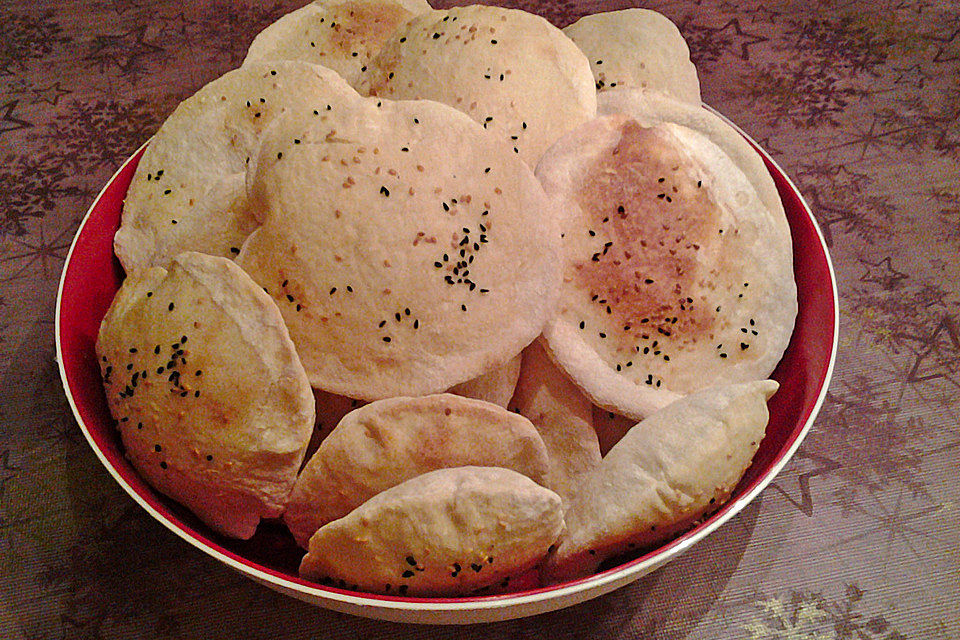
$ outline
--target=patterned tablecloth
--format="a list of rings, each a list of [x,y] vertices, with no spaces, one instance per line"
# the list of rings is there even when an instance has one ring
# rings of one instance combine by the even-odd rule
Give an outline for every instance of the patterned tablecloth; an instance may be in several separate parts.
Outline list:
[[[84,440],[64,399],[54,358],[53,319],[58,276],[78,223],[104,181],[186,96],[240,62],[253,35],[297,2],[132,0],[5,0],[0,15],[0,548],[0,638],[582,638],[921,639],[960,638],[960,218],[960,3],[919,0],[808,2],[684,0],[650,3],[681,26],[701,75],[704,99],[750,132],[792,176],[812,206],[834,256],[841,298],[841,341],[834,379],[820,416],[799,452],[772,485],[740,515],[670,565],[617,592],[570,609],[529,619],[466,628],[426,628],[362,620],[325,611],[266,590],[189,546],[149,517],[112,481]],[[628,6],[620,1],[570,0],[554,3],[521,0],[510,5],[540,13],[561,27],[583,14]]]

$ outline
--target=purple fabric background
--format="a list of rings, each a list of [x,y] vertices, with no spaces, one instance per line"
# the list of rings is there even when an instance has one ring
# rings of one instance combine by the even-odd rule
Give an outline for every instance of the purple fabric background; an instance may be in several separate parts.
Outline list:
[[[85,443],[63,397],[54,359],[53,318],[58,277],[77,224],[105,180],[183,98],[240,62],[254,34],[299,2],[197,2],[185,7],[171,0],[6,1],[0,14],[0,578],[0,638],[74,638],[558,638],[943,639],[960,637],[960,401],[960,5],[956,2],[784,2],[666,1],[640,5],[596,0],[510,3],[564,26],[586,13],[637,5],[660,10],[680,26],[699,69],[705,99],[759,140],[794,179],[811,204],[831,247],[841,294],[841,342],[834,380],[820,416],[794,460],[752,506],[681,558],[624,589],[577,607],[529,619],[467,628],[409,627],[334,614],[268,591],[188,546],[152,520],[115,485]]]

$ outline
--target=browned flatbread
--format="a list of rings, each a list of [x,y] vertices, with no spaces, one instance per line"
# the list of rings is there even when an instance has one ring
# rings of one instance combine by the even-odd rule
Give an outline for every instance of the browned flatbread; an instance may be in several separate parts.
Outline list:
[[[416,398],[401,397],[373,402],[347,414],[326,438],[300,474],[283,518],[302,547],[314,532],[323,525],[343,516],[378,493],[420,474],[440,468],[471,465],[507,467],[542,483],[548,468],[546,449],[534,426],[524,418],[492,404],[449,394],[438,394]]]
[[[403,595],[465,595],[520,575],[539,564],[560,533],[563,523],[560,497],[519,473],[503,468],[459,467],[437,470],[416,477],[376,495],[348,515],[324,526],[311,537],[308,552],[300,566],[301,576],[366,591]]]
[[[97,344],[108,404],[118,424],[128,459],[154,488],[187,506],[216,531],[239,539],[252,536],[261,518],[279,517],[301,464],[314,420],[313,400],[305,374],[274,302],[229,259],[188,252],[174,258],[168,269],[153,267],[128,275],[101,324]]]

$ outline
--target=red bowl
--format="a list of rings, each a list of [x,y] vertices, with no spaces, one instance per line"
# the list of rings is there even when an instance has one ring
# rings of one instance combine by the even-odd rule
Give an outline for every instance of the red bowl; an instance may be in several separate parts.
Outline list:
[[[235,541],[215,534],[188,511],[146,484],[124,456],[117,430],[107,408],[94,347],[99,325],[123,279],[123,270],[113,254],[112,240],[120,222],[122,203],[144,147],[127,160],[99,194],[81,224],[67,257],[60,284],[56,313],[56,341],[60,371],[66,395],[82,431],[101,462],[130,496],[166,527],[191,544],[251,578],[277,590],[333,610],[382,619],[426,623],[463,623],[501,620],[550,611],[581,602],[623,586],[682,553],[745,507],[775,476],[794,453],[813,422],[823,400],[832,371],[838,340],[838,302],[834,273],[822,233],[797,188],[769,156],[744,134],[762,155],[781,196],[792,233],[799,311],[791,342],[773,376],[781,387],[769,403],[770,417],[767,433],[752,463],[731,498],[717,513],[686,533],[641,556],[584,579],[500,595],[457,598],[422,598],[381,596],[322,586],[297,577],[297,568],[302,552],[280,526],[263,525],[251,541]]]

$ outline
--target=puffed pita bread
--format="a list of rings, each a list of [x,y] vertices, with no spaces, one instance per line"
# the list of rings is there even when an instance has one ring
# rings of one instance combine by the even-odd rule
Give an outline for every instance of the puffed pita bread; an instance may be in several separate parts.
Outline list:
[[[617,88],[640,88],[661,92],[684,102],[700,105],[700,87],[696,69],[690,59],[689,49],[679,30],[668,18],[657,12],[645,9],[632,8],[623,10],[587,15],[562,30],[585,54],[590,63],[598,93]]]
[[[718,507],[730,494],[749,465],[763,438],[768,418],[766,401],[778,388],[777,382],[767,380],[710,388],[690,395],[654,414],[631,429],[605,457],[597,470],[582,481],[581,491],[565,514],[566,531],[554,554],[543,569],[548,580],[559,581],[590,575],[604,559],[658,543],[683,531],[699,518]]]
[[[361,72],[397,27],[416,15],[432,11],[426,0],[318,0],[285,15],[258,34],[250,45],[244,64],[265,60],[297,60],[322,65],[337,72],[353,87],[357,87]]]
[[[544,485],[562,497],[565,508],[580,490],[579,477],[600,465],[601,456],[598,439],[591,422],[592,404],[552,362],[538,339],[524,350],[520,377],[513,402],[517,411],[531,421],[542,437],[547,451],[549,470]]]
[[[101,324],[97,344],[108,404],[117,423],[129,459],[151,486],[190,508],[202,520],[222,534],[243,539],[252,536],[261,518],[278,518],[294,482],[308,442],[314,418],[313,400],[306,377],[274,302],[233,263],[226,259],[188,252],[173,258],[168,270],[157,266],[128,275]]]
[[[565,270],[558,315],[543,329],[553,358],[598,406],[638,420],[688,393],[721,381],[731,383],[766,378],[774,369],[790,339],[797,307],[789,230],[778,221],[781,214],[764,207],[750,181],[721,149],[693,130],[667,122],[646,129],[627,115],[599,117],[552,146],[536,171],[546,190],[566,211],[562,258]]]
[[[520,366],[520,354],[505,364],[472,380],[453,386],[448,393],[484,401],[506,408],[513,394],[519,374]],[[314,389],[316,412],[316,422],[306,456],[308,460],[318,448],[323,439],[332,431],[347,413],[364,405],[364,401],[354,399]]]
[[[529,168],[466,116],[437,102],[366,99],[362,108],[340,114],[323,112],[304,123],[297,119],[280,123],[263,146],[251,187],[264,224],[249,238],[238,261],[277,301],[314,388],[363,400],[441,392],[499,366],[531,342],[554,311],[560,271],[555,256],[560,244],[558,217]]]
[[[364,591],[400,595],[466,595],[492,585],[503,585],[540,563],[561,532],[563,520],[559,496],[522,475],[508,469],[469,466],[432,471],[381,492],[343,518],[323,526],[310,540],[309,549],[300,566],[301,577]]]
[[[421,15],[398,28],[371,63],[359,89],[361,93],[395,99],[429,99],[445,103],[464,112],[514,149],[533,168],[544,151],[563,134],[596,115],[596,96],[589,64],[583,54],[563,33],[541,17],[518,10],[472,5]]]
[[[114,239],[115,252],[128,273],[153,264],[163,266],[178,252],[190,250],[234,259],[244,240],[258,226],[245,194],[245,171],[256,157],[262,135],[281,113],[326,108],[330,103],[340,108],[360,96],[335,73],[320,66],[300,62],[280,61],[254,64],[230,72],[213,81],[178,106],[150,142],[138,166],[125,199],[121,225]]]
[[[301,546],[324,524],[342,517],[378,493],[418,475],[440,468],[466,466],[492,466],[508,468],[542,483],[548,467],[546,449],[534,426],[524,418],[492,404],[449,394],[438,394],[416,398],[401,397],[373,402],[346,415],[305,466],[290,497],[284,520]]]
[[[467,382],[461,383],[449,389],[449,393],[485,401],[506,408],[514,393],[520,373],[521,361],[521,355],[518,354],[504,364]]]
[[[698,132],[720,148],[744,173],[756,190],[761,202],[774,214],[773,221],[780,229],[778,233],[790,233],[782,202],[772,177],[760,155],[738,131],[720,117],[699,104],[692,104],[677,100],[658,92],[633,89],[619,89],[606,91],[598,97],[598,115],[626,114],[644,126],[649,127],[665,122],[675,123]]]

